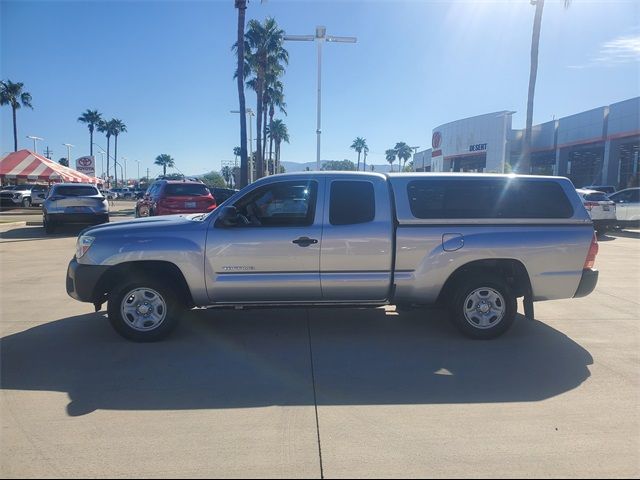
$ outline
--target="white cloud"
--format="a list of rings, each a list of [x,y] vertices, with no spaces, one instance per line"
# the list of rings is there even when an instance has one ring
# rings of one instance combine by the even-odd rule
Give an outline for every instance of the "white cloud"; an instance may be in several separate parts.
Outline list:
[[[631,34],[617,37],[602,44],[597,54],[591,58],[590,62],[584,65],[570,65],[569,68],[575,69],[579,69],[596,66],[613,66],[630,63],[636,63],[640,62],[640,34]]]

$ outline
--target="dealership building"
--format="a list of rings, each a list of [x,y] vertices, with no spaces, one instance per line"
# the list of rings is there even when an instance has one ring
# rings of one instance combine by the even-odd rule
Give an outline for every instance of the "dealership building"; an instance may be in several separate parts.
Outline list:
[[[533,174],[568,176],[577,187],[598,184],[614,185],[619,188],[638,185],[640,142],[640,96],[627,100],[536,125],[532,129],[531,166]],[[413,158],[415,171],[450,172],[475,172],[500,173],[511,171],[508,165],[516,165],[521,154],[524,130],[512,129],[512,111],[502,111],[459,120],[436,127],[432,132],[432,148],[416,153]]]

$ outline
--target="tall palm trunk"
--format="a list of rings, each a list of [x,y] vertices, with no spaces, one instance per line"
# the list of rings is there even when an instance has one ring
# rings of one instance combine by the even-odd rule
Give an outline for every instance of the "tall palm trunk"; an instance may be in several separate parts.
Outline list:
[[[256,91],[257,99],[257,112],[256,116],[257,122],[257,137],[256,160],[256,175],[257,179],[264,177],[264,165],[262,155],[262,128],[264,81],[264,68],[260,67],[260,72],[258,73],[257,92]]]
[[[117,143],[118,135],[114,135],[114,176],[115,182],[116,188],[118,183],[117,180]],[[123,180],[122,178],[121,181]]]
[[[280,168],[280,141],[277,141],[275,147],[275,151],[276,159],[275,164],[276,172],[280,173],[279,172]]]
[[[15,106],[12,106],[13,125],[14,143],[14,152],[18,150],[17,141],[17,129],[16,114],[16,110]]]
[[[244,37],[245,18],[247,5],[247,0],[235,0],[235,6],[238,10],[237,43],[238,66],[237,71],[237,84],[239,101],[240,119],[240,147],[241,151],[240,176],[240,187],[243,188],[248,185],[249,167],[247,145],[246,102],[244,88],[244,60],[245,56]]]
[[[276,165],[275,159],[272,160],[272,151],[273,143],[272,132],[274,112],[274,108],[273,104],[271,104],[269,112],[269,118],[270,116],[269,125],[269,159],[274,162],[273,163],[274,174],[277,174],[278,172]]]
[[[262,152],[262,156],[265,161],[267,176],[269,173],[269,159],[266,158],[266,149],[267,143],[266,139],[267,135],[267,124],[268,106],[266,102],[263,102],[263,122],[262,131],[263,139]]]
[[[527,107],[527,113],[522,154],[517,171],[520,173],[530,174],[531,170],[531,145],[533,114],[534,98],[538,66],[539,43],[540,39],[541,25],[544,4],[544,0],[536,0],[536,8],[533,27],[531,51],[531,62],[529,83]]]
[[[361,170],[360,169],[360,161],[361,151],[358,151],[358,156],[357,167],[357,171]]]
[[[89,126],[90,134],[90,156],[93,157],[93,137],[94,127],[91,123]]]
[[[110,137],[111,136],[107,135],[107,181],[110,186],[110,153],[109,155],[110,149]]]
[[[363,165],[363,171],[366,171],[366,163],[367,151],[366,148],[364,152]]]

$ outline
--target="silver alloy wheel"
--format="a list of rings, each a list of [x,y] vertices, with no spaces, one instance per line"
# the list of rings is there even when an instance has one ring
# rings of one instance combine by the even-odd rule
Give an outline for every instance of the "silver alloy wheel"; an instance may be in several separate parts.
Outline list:
[[[506,304],[501,294],[495,289],[488,287],[483,287],[475,290],[466,297],[464,304],[464,316],[468,323],[475,328],[484,330],[494,327],[501,322],[505,315],[506,311]]]
[[[145,332],[153,330],[160,326],[165,320],[167,312],[167,307],[164,298],[156,291],[152,289],[143,287],[134,289],[125,295],[121,303],[121,313],[123,318],[130,327],[138,331]]]

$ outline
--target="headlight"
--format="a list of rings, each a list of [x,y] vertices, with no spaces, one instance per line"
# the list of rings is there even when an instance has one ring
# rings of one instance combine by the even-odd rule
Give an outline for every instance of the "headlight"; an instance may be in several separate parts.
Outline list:
[[[14,199],[19,199],[21,196],[21,194],[19,193],[15,193],[13,196]]]
[[[96,238],[88,235],[83,235],[78,238],[76,248],[76,258],[78,259],[82,257],[89,249],[93,243]]]

